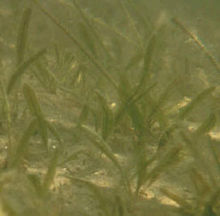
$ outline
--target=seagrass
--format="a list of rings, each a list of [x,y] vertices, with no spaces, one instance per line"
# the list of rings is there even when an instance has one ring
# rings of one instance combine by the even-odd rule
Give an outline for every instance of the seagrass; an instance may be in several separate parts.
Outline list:
[[[17,55],[17,65],[20,65],[24,60],[25,54],[27,43],[28,33],[28,29],[30,24],[30,20],[32,12],[31,8],[26,8],[23,13],[22,19],[20,24],[17,39],[17,43],[16,47]]]
[[[213,78],[209,73],[210,66],[204,61],[207,57],[214,67],[219,70],[218,62],[205,45],[180,20],[194,22],[196,16],[171,19],[173,6],[165,3],[172,8],[165,13],[158,9],[157,14],[153,14],[145,5],[154,11],[157,3],[130,0],[104,1],[56,0],[34,1],[11,1],[2,7],[4,3],[0,3],[0,8],[7,8],[11,13],[5,17],[4,9],[0,9],[0,15],[4,22],[0,27],[2,34],[1,45],[8,43],[11,50],[4,57],[4,48],[0,55],[1,86],[0,107],[0,204],[4,209],[3,216],[21,216],[26,215],[41,216],[67,216],[71,215],[100,216],[181,216],[190,215],[215,216],[219,215],[219,204],[220,192],[219,177],[220,173],[219,142],[216,137],[219,129],[219,116],[217,104],[218,96],[218,77]],[[185,34],[199,46],[201,55],[198,59],[194,49],[180,39]],[[177,205],[173,206],[162,203],[171,200]],[[18,106],[16,118],[11,110]],[[218,46],[213,40],[213,51]],[[173,23],[182,30],[179,33]],[[189,9],[186,4],[180,11],[185,11],[185,7]],[[16,5],[15,11],[9,8]],[[9,31],[4,30],[4,26],[8,27]],[[14,94],[19,95],[15,101]],[[18,32],[13,32],[18,27]]]

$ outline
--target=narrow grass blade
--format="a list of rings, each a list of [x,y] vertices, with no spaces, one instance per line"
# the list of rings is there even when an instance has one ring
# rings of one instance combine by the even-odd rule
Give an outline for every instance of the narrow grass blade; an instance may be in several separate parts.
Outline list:
[[[96,92],[97,97],[98,95],[98,100],[102,109],[102,129],[101,127],[102,133],[102,137],[105,141],[107,139],[111,132],[113,128],[113,115],[112,111],[108,105],[108,104],[105,98],[98,92]]]
[[[12,118],[11,109],[8,96],[6,92],[5,86],[4,85],[1,79],[0,81],[0,85],[2,93],[3,98],[4,114],[6,115],[7,127],[8,144],[7,157],[8,161],[9,159],[9,162],[12,156],[12,149],[13,151],[12,142]]]
[[[129,96],[131,93],[131,86],[129,82],[128,77],[122,74],[121,76],[120,74],[120,79],[118,91],[118,95],[120,99],[120,103],[121,103],[117,112],[115,115],[115,124],[117,124],[122,117],[125,112],[126,105],[128,104],[129,100]]]
[[[198,45],[208,58],[210,61],[214,66],[219,73],[220,71],[220,65],[216,59],[206,47],[202,42],[195,34],[188,30],[186,26],[179,20],[176,18],[174,18],[172,19],[173,23],[174,23],[185,33]]]
[[[215,145],[217,143],[210,142],[209,148],[210,146],[210,151],[212,154],[218,169],[219,175],[220,173],[220,160],[219,155],[217,150],[219,146]]]
[[[47,193],[50,188],[50,187],[52,184],[56,174],[56,170],[58,159],[59,153],[59,151],[58,147],[55,151],[53,156],[49,164],[48,169],[43,181],[42,189],[42,193],[43,195]]]
[[[93,124],[96,132],[98,132],[101,127],[101,117],[100,113],[93,109],[92,108],[91,112],[93,119]]]
[[[193,167],[190,173],[190,177],[196,192],[197,197],[203,197],[204,199],[204,195],[205,195],[211,191],[211,188],[206,179],[194,168]]]
[[[125,2],[121,0],[117,0],[123,12],[126,16],[129,23],[133,30],[136,35],[136,37],[138,41],[139,46],[143,49],[143,45],[141,35],[138,30],[136,26],[135,21],[132,17],[129,11],[126,6]]]
[[[87,26],[85,26],[82,22],[78,24],[80,37],[83,42],[91,53],[95,56],[97,56],[95,43],[94,39],[90,33],[87,28]]]
[[[179,114],[179,118],[183,120],[184,119],[185,119],[189,113],[205,99],[209,97],[211,93],[215,90],[215,87],[211,87],[209,88],[208,88],[203,91],[198,95],[187,105],[180,110]]]
[[[192,153],[192,154],[196,161],[198,166],[203,172],[207,174],[210,180],[214,187],[217,187],[218,184],[217,184],[215,176],[211,171],[207,165],[205,161],[198,148],[198,144],[194,136],[194,139],[190,139],[184,132],[181,132],[180,134],[182,137],[184,141],[187,145],[187,146],[190,150]]]
[[[170,139],[170,138],[175,130],[177,129],[177,126],[175,125],[170,126],[167,130],[164,131],[160,138],[158,143],[158,147],[157,151],[159,152],[163,151],[164,147],[166,146]]]
[[[136,104],[133,104],[129,105],[129,106],[127,110],[128,114],[132,121],[132,128],[133,126],[135,130],[139,135],[139,136],[143,135],[143,130],[144,132],[146,128],[145,124],[145,120],[144,115]]]
[[[133,104],[131,105],[130,105],[128,109],[128,113],[132,121],[132,127],[134,127],[134,129],[140,134],[138,135],[143,135],[142,133],[145,129],[146,128],[144,119],[145,121],[144,115],[138,107],[134,104]]]
[[[126,99],[127,99],[131,93],[132,89],[128,75],[128,74],[121,72],[123,73],[119,74],[119,82],[118,95],[122,100],[123,102],[125,98]]]
[[[145,180],[147,173],[147,169],[149,165],[153,163],[156,159],[156,156],[153,156],[151,159],[147,160],[146,160],[145,156],[143,156],[141,155],[138,160],[139,161],[137,167],[137,183],[135,191],[135,194],[138,196],[140,189],[145,183],[146,182]]]
[[[118,110],[116,114],[115,121],[116,124],[131,107],[135,107],[137,103],[147,95],[148,95],[151,90],[156,86],[156,83],[155,83],[153,84],[147,88],[140,92],[138,92],[135,88],[134,92],[132,92],[130,96],[125,97],[124,100],[122,97],[122,103]],[[126,93],[127,96],[130,93]]]
[[[140,53],[135,54],[129,61],[125,68],[125,71],[128,71],[134,68],[135,67],[137,68],[139,63],[140,63],[143,57],[143,53],[140,52]]]
[[[89,106],[86,104],[85,104],[82,109],[80,113],[78,121],[78,125],[82,125],[84,122],[85,124],[85,122],[88,118],[89,110]]]
[[[28,29],[30,21],[32,10],[30,8],[26,8],[23,13],[21,22],[20,22],[18,34],[17,39],[16,52],[17,50],[17,65],[20,65],[24,60],[25,50],[27,42],[28,33]]]
[[[28,127],[25,131],[20,141],[19,141],[17,149],[15,155],[11,164],[11,166],[9,162],[9,167],[19,167],[26,152],[28,145],[28,143],[31,137],[36,130],[37,128],[37,120],[35,119],[33,120],[32,120]]]
[[[142,87],[146,85],[146,81],[149,81],[150,75],[150,69],[152,61],[153,55],[155,48],[156,40],[156,36],[154,33],[149,40],[147,45],[145,49],[144,56],[144,64],[138,87],[137,88],[138,90],[142,88]]]
[[[122,176],[123,183],[127,191],[130,193],[130,189],[131,190],[129,181],[123,169],[117,159],[108,145],[97,133],[88,127],[84,125],[83,124],[81,128],[85,133],[85,134],[88,138],[88,139],[92,141],[96,147],[98,149],[110,159],[115,166],[119,171],[121,176]]]
[[[138,107],[134,102],[136,101],[134,99],[132,103],[132,100],[135,95],[132,93],[132,89],[127,76],[125,75],[121,75],[120,79],[120,83],[118,91],[118,93],[121,99],[121,107],[120,105],[118,112],[116,113],[115,120],[115,124],[114,122],[115,126],[126,112],[127,112],[132,121],[132,127],[134,127],[137,132],[138,130],[141,134],[141,130],[142,132],[144,128],[144,118]]]
[[[32,115],[33,115],[38,118],[40,117],[43,118],[42,116],[42,112],[38,100],[34,91],[28,84],[24,84],[23,86],[23,90],[24,96],[26,100],[30,111],[31,111]]]
[[[54,50],[56,59],[56,63],[59,64],[61,59],[61,56],[58,45],[56,44],[54,44]]]
[[[33,115],[34,116],[37,118],[39,125],[39,129],[43,142],[47,149],[48,146],[48,139],[47,124],[46,122],[43,114],[39,103],[37,99],[36,95],[34,91],[29,85],[25,84],[24,83],[23,90],[24,96],[27,102],[29,108]]]
[[[211,113],[208,117],[199,127],[195,132],[196,135],[201,136],[199,135],[205,134],[211,131],[215,125],[216,123],[216,117],[214,113]]]
[[[19,65],[15,71],[10,78],[7,88],[7,93],[9,94],[18,80],[23,74],[31,64],[37,60],[43,55],[45,54],[46,50],[47,49],[43,49],[41,50],[20,65]]]
[[[192,212],[193,209],[191,205],[184,199],[178,195],[166,189],[162,188],[159,190],[166,196],[170,199],[174,201],[179,204],[181,208],[186,209],[188,210],[186,211]]]
[[[111,26],[104,22],[99,18],[92,17],[90,14],[90,19],[92,19],[94,23],[96,23],[104,27],[109,31],[113,33],[121,39],[122,39],[129,43],[130,44],[134,45],[137,49],[141,49],[138,44],[138,42],[137,44],[134,40],[130,39],[127,35],[125,35],[118,30],[116,28]]]
[[[132,0],[127,0],[128,3],[130,7],[131,10],[132,8],[132,11],[135,17],[138,21],[138,24],[142,24],[142,26],[145,30],[147,34],[149,32],[153,29],[153,25],[152,21],[151,21],[149,16],[147,16],[148,12],[147,8],[143,5],[140,6],[145,8],[143,9],[145,10],[141,10],[146,12],[144,13],[146,14],[142,15],[141,12],[138,7],[138,3],[137,5],[136,2]]]
[[[81,127],[85,133],[85,134],[94,144],[98,149],[108,157],[119,170],[121,170],[121,167],[117,159],[114,155],[108,144],[94,131],[90,128],[84,125],[81,126],[83,127]]]
[[[42,185],[40,177],[36,174],[29,174],[28,177],[29,181],[31,182],[35,189],[36,194],[40,197],[41,197]]]
[[[139,93],[138,95],[136,90],[134,90],[134,92],[131,97],[132,101],[131,99],[131,103],[136,103],[141,100],[144,96],[148,95],[151,90],[158,84],[156,83],[154,83],[148,87],[144,87],[146,88],[144,89],[140,92]]]
[[[62,140],[59,134],[56,129],[51,123],[46,120],[45,121],[46,125],[47,124],[48,131],[49,130],[51,133],[56,139],[59,143],[61,145],[62,144]]]
[[[164,157],[159,160],[158,163],[155,168],[151,169],[153,170],[147,174],[145,178],[145,182],[149,181],[148,182],[147,185],[148,187],[157,180],[162,173],[166,170],[170,168],[170,166],[171,166],[179,162],[179,154],[181,150],[181,148],[179,145],[178,147],[174,147],[167,152]]]
[[[85,150],[79,150],[77,151],[76,151],[68,156],[67,157],[67,158],[60,162],[59,165],[60,166],[62,166],[68,163],[68,162],[76,160],[79,156],[80,158],[80,155],[86,154]]]
[[[64,33],[79,49],[90,61],[98,70],[108,81],[116,90],[118,87],[116,82],[111,76],[105,69],[96,59],[93,55],[92,55],[85,49],[83,47],[79,41],[73,36],[70,33],[64,26],[57,21],[55,17],[54,17],[46,10],[42,7],[38,0],[31,0],[33,1],[37,4],[42,12],[57,26],[61,29]]]
[[[163,115],[162,109],[165,103],[169,101],[168,100],[170,96],[173,92],[174,87],[175,88],[179,81],[178,77],[177,79],[175,79],[168,84],[168,85],[164,90],[160,96],[158,101],[152,106],[151,110],[152,110],[148,116],[148,120],[150,123],[152,119],[157,117],[157,115]]]
[[[103,50],[108,56],[109,57],[112,59],[112,56],[107,49],[103,43],[102,40],[99,35],[101,35],[97,33],[95,29],[95,26],[93,25],[92,24],[88,17],[86,13],[82,10],[77,2],[78,1],[72,0],[73,3],[77,10],[80,14],[82,18],[88,27],[89,32],[91,32],[96,39],[97,42]]]
[[[41,63],[39,61],[36,65],[36,70],[33,70],[33,72],[35,76],[45,90],[49,91],[49,92],[54,94],[56,93],[57,85],[57,81],[54,74],[50,72],[47,68],[43,67]]]

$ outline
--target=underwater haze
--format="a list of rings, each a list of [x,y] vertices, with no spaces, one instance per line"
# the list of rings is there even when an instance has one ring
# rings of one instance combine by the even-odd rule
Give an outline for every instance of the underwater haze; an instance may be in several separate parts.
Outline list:
[[[214,0],[70,0],[1,0],[0,5],[0,216],[137,216],[220,216],[220,60],[220,0]]]

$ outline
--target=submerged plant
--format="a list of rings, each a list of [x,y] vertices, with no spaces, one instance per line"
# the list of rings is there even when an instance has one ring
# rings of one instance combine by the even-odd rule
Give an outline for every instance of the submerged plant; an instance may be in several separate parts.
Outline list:
[[[188,61],[176,58],[180,39],[172,40],[171,31],[177,32],[176,25],[197,44],[205,55],[219,72],[219,65],[216,59],[198,38],[177,18],[169,20],[162,12],[153,24],[142,12],[143,3],[130,0],[103,1],[113,8],[98,6],[103,2],[96,0],[91,3],[96,4],[95,10],[89,1],[65,0],[42,3],[37,0],[33,0],[22,13],[15,44],[15,58],[11,60],[14,66],[10,73],[5,73],[3,78],[9,82],[1,81],[2,125],[6,124],[6,130],[1,134],[3,143],[7,143],[1,151],[8,150],[1,169],[0,184],[0,205],[9,216],[34,215],[50,216],[67,215],[133,216],[131,215],[181,216],[185,215],[198,216],[219,215],[219,141],[212,138],[210,134],[218,127],[219,115],[216,106],[218,87],[207,74],[206,80],[188,75],[193,71],[189,68],[197,60],[191,51],[186,52]],[[187,82],[193,83],[202,82],[207,86],[194,84],[194,91],[185,96]],[[176,206],[166,205],[160,201],[165,196],[175,202]],[[185,70],[176,71],[175,64],[185,64]],[[39,40],[43,40],[41,48],[34,43]],[[115,14],[113,21],[108,22],[110,14]],[[11,111],[17,106],[17,118]],[[57,11],[64,17],[58,18]],[[154,198],[148,199],[152,192]],[[186,194],[185,186],[190,191]],[[185,42],[182,46],[188,46]]]

